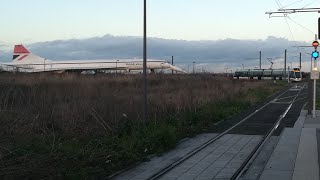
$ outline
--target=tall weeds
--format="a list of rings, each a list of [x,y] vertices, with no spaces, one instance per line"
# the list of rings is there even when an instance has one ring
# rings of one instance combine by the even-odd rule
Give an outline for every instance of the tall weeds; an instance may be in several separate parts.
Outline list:
[[[151,153],[160,153],[175,145],[177,138],[182,137],[190,133],[195,132],[212,122],[217,121],[233,112],[237,112],[268,94],[272,93],[278,87],[267,81],[253,81],[233,80],[212,75],[169,75],[165,74],[149,75],[148,80],[148,93],[149,117],[148,122],[142,122],[142,97],[143,83],[141,75],[99,75],[91,76],[72,74],[0,74],[0,153],[0,169],[5,167],[8,169],[0,170],[0,177],[37,174],[36,177],[48,177],[52,176],[65,177],[71,174],[72,177],[89,177],[93,174],[104,175],[109,174],[124,166],[144,158]],[[40,165],[34,164],[31,158],[41,161]],[[41,167],[45,168],[34,173],[34,170]],[[54,160],[58,160],[62,163],[58,164]],[[97,167],[91,163],[98,163]],[[83,167],[88,167],[82,172]],[[26,162],[23,158],[30,160]]]

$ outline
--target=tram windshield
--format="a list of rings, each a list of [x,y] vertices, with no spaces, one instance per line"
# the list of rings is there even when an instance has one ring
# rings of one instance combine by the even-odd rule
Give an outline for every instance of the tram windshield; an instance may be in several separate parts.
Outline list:
[[[301,78],[301,72],[292,72],[291,70],[290,75],[290,77],[293,78]]]

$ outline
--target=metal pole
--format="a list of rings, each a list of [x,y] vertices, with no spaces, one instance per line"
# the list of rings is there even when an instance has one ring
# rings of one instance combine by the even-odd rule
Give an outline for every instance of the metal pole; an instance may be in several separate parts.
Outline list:
[[[316,93],[317,81],[315,78],[313,81],[313,108],[312,117],[315,118],[316,116]],[[317,60],[315,59],[313,63],[313,70],[316,71],[317,67]]]
[[[147,103],[147,74],[146,70],[147,64],[147,13],[146,0],[144,0],[144,25],[143,30],[144,28],[143,41],[143,70],[144,88],[144,106],[143,117],[143,121],[146,122],[147,120],[147,114],[148,110]]]
[[[195,62],[193,62],[193,74],[195,74]]]
[[[289,67],[288,65],[288,77],[287,75],[288,79],[288,83],[290,83],[290,79],[289,74],[290,76]]]
[[[312,107],[313,109],[312,105],[313,107],[312,103],[313,105],[312,100],[312,95],[313,97],[312,92],[312,82],[311,78],[312,68],[312,55],[310,54],[311,59],[310,68],[311,68],[310,71],[310,77],[308,81],[308,88],[309,86],[308,91],[309,91],[308,96],[308,114],[311,115],[312,113]]]
[[[315,116],[316,110],[315,103],[316,105],[316,79],[314,79],[313,95],[313,118],[317,117]],[[317,63],[315,58],[314,60],[314,67],[313,71],[317,71]],[[315,34],[315,42],[317,39],[317,34]],[[315,45],[315,50],[317,50],[317,48]]]
[[[285,48],[285,52],[284,63],[284,74],[286,78],[286,64],[287,54],[287,50]]]
[[[173,64],[173,55],[172,57],[172,66]],[[172,69],[172,75],[174,71]]]
[[[312,71],[312,64],[313,66],[312,59],[313,59],[311,54],[311,65],[310,74]]]
[[[318,33],[320,39],[320,18],[318,18]]]
[[[315,115],[315,111],[316,97],[316,81],[314,78],[314,82],[313,95],[313,118],[317,117]]]
[[[301,72],[301,68],[302,66],[301,65],[302,55],[300,51],[300,55],[299,58],[300,56],[299,61],[299,66]]]
[[[118,59],[116,62],[116,75],[117,73],[117,65]]]
[[[261,70],[261,64],[262,54],[260,50],[259,52],[259,58],[260,60],[259,67]]]

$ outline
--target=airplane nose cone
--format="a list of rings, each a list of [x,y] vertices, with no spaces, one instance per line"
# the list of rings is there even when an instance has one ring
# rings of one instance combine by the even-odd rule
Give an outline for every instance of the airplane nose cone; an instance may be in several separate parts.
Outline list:
[[[187,73],[187,72],[178,67],[171,65],[170,64],[170,69],[175,71],[183,73]]]

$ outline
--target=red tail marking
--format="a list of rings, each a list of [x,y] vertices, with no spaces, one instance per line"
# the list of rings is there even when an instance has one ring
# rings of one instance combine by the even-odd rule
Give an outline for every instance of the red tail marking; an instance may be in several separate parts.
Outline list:
[[[28,54],[26,54],[24,55],[18,59],[20,61],[24,59],[24,58],[28,56]]]
[[[14,52],[15,53],[31,53],[22,45],[15,45]]]

